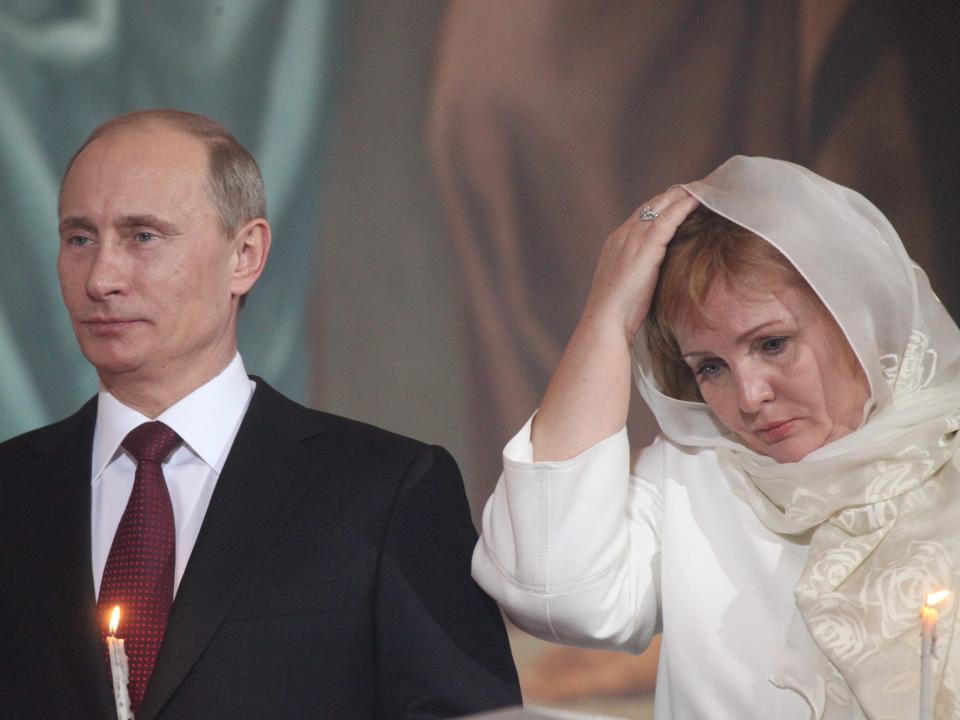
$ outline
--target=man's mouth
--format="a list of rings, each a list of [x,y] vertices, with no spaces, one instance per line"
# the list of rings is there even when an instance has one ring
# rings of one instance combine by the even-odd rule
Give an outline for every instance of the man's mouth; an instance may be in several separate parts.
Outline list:
[[[95,318],[81,321],[81,325],[93,333],[100,335],[107,335],[116,334],[122,332],[135,324],[138,320],[113,317],[107,317],[105,318]]]

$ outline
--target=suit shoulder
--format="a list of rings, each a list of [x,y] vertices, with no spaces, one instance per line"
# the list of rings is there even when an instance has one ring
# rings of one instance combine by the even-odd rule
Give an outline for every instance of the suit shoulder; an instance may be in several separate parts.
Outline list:
[[[28,431],[0,443],[0,466],[14,459],[23,458],[36,453],[42,453],[58,444],[63,438],[75,433],[82,428],[85,422],[90,424],[88,429],[92,432],[96,411],[96,400],[93,399],[72,415],[57,422]]]
[[[321,411],[315,411],[322,417],[327,429],[325,436],[326,446],[348,466],[356,469],[363,468],[377,475],[399,473],[419,478],[432,470],[439,471],[445,476],[460,477],[455,459],[442,447],[426,443],[370,424]]]
[[[376,457],[397,459],[404,458],[410,459],[432,449],[446,455],[445,450],[413,438],[360,421],[325,411],[309,408],[283,395],[257,379],[258,387],[265,405],[271,406],[271,413],[285,424],[291,432],[295,429],[299,432],[316,436],[319,440],[336,447],[346,454],[360,453],[370,458]]]
[[[333,433],[342,438],[373,447],[390,448],[403,452],[416,453],[428,447],[426,443],[411,437],[403,435],[360,421],[326,412],[315,410],[322,419],[329,432]]]

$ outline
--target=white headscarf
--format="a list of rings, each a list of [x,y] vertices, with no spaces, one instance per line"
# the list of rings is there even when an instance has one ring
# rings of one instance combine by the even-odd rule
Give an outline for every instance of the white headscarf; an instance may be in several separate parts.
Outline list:
[[[859,194],[790,162],[735,156],[701,181],[683,185],[706,207],[767,240],[790,260],[835,318],[865,371],[872,392],[866,422],[856,431],[813,452],[799,462],[782,464],[747,449],[702,403],[681,401],[665,396],[656,385],[641,332],[637,334],[636,371],[638,386],[666,436],[679,445],[715,448],[726,478],[772,532],[794,536],[811,535],[808,559],[794,590],[799,609],[772,681],[803,694],[818,717],[857,717],[857,703],[868,718],[915,718],[918,708],[920,668],[920,608],[926,593],[945,588],[954,593],[942,609],[938,629],[940,652],[936,666],[937,717],[960,717],[960,658],[952,658],[960,583],[960,478],[955,462],[960,441],[960,331],[935,296],[923,271],[910,260],[895,230],[877,208]]]

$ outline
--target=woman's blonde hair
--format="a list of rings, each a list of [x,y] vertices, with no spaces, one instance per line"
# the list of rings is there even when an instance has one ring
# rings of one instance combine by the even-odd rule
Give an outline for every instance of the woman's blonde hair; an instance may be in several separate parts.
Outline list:
[[[695,377],[687,364],[683,361],[676,333],[678,327],[697,329],[707,326],[706,298],[715,282],[722,282],[737,290],[760,291],[790,287],[798,288],[809,294],[829,317],[828,312],[812,289],[785,256],[764,239],[701,205],[682,222],[668,247],[660,272],[651,310],[644,327],[655,379],[664,393],[680,400],[702,401]]]

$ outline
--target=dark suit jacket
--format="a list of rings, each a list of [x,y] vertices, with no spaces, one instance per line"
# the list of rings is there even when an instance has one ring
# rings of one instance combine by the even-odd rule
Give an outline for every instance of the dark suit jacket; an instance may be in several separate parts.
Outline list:
[[[470,578],[470,557],[475,537],[456,464],[445,451],[356,422],[303,408],[260,381],[218,482],[174,602],[162,648],[137,720],[192,718],[442,718],[520,702],[517,679],[498,609]],[[90,468],[96,401],[91,401],[71,418],[0,444],[0,718],[116,718],[103,652],[103,619],[97,616],[91,567]]]

